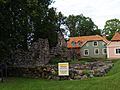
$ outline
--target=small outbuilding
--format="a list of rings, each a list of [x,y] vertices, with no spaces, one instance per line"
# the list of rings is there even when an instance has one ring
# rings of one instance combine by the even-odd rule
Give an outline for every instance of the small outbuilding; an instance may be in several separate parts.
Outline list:
[[[117,32],[115,32],[115,34],[109,43],[108,42],[107,49],[107,58],[111,59],[115,59],[120,58],[120,34]]]

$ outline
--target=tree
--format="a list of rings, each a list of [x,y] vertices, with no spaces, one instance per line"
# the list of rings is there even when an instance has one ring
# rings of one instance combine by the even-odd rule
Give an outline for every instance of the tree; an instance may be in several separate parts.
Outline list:
[[[30,20],[30,22],[32,26],[32,30],[33,36],[32,34],[33,40],[33,42],[37,40],[39,38],[48,38],[50,46],[51,47],[55,46],[57,42],[57,24],[56,26],[57,20],[55,8],[51,7],[50,9],[49,6],[52,2],[52,0],[29,0],[29,6],[28,4],[29,8],[28,6],[29,10],[27,10],[31,13],[29,14]]]
[[[61,29],[61,26],[64,25],[65,25],[65,23],[66,17],[60,12],[58,12],[57,17],[57,19],[58,29]],[[62,27],[62,29],[63,29],[63,28]]]
[[[100,34],[100,29],[98,29],[98,28],[94,23],[91,18],[83,16],[83,14],[75,16],[73,15],[69,15],[67,19],[66,20],[66,25],[68,28],[70,32],[70,36],[76,36],[91,35]]]
[[[108,35],[108,38],[110,41],[116,31],[120,33],[120,20],[118,19],[109,19],[111,20],[107,20],[105,24],[104,28],[102,32],[102,34]]]
[[[4,59],[9,57],[10,53],[16,49],[16,48],[21,47],[25,49],[27,48],[27,35],[30,29],[29,30],[28,26],[27,11],[25,8],[26,2],[23,0],[19,1],[19,0],[12,1],[14,0],[3,0],[1,1],[0,2],[0,12],[1,10],[0,15],[0,61],[4,61]]]
[[[0,0],[0,61],[4,59],[5,57],[9,57],[12,51],[13,53],[15,49],[21,48],[27,51],[29,43],[31,43],[39,38],[46,38],[49,40],[50,46],[51,47],[56,45],[57,43],[57,31],[58,27],[57,22],[58,24],[58,20],[57,16],[56,11],[53,7],[49,8],[49,6],[52,2],[52,0]]]

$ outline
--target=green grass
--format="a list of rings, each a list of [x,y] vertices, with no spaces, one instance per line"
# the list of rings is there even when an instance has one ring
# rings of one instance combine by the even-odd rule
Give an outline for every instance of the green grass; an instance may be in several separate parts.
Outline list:
[[[20,78],[8,78],[4,83],[0,83],[0,90],[120,90],[120,84],[119,86],[120,82],[120,60],[118,61],[116,61],[113,68],[111,70],[105,77],[101,77],[95,78],[84,80],[70,80],[72,81],[66,80],[61,81],[55,80],[46,80],[36,79]]]

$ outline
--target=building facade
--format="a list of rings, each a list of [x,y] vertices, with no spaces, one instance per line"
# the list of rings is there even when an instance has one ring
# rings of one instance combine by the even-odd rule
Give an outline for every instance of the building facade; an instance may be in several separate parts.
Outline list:
[[[67,47],[70,49],[73,49],[77,51],[75,52],[79,55],[80,55],[81,58],[85,57],[90,58],[106,58],[107,53],[106,46],[109,41],[103,37],[99,35],[94,35],[92,36],[86,36],[72,37],[70,39],[67,43]]]
[[[97,41],[92,40],[94,41],[89,41],[81,47],[80,52],[81,50],[81,57],[85,57],[98,58],[106,58],[107,57],[106,46],[106,42],[105,42],[101,40],[97,40],[99,41],[95,40]]]
[[[115,59],[120,58],[120,34],[117,32],[115,32],[115,34],[109,43],[108,42],[107,49],[107,58],[111,59]]]

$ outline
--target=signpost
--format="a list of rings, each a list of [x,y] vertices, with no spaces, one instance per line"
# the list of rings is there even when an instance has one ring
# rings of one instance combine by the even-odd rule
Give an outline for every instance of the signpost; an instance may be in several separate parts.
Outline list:
[[[60,76],[60,80],[62,76],[69,76],[69,63],[58,63],[58,75]]]

